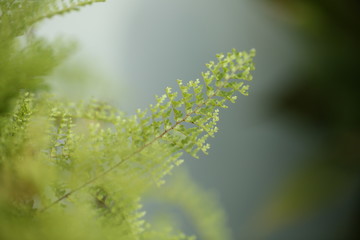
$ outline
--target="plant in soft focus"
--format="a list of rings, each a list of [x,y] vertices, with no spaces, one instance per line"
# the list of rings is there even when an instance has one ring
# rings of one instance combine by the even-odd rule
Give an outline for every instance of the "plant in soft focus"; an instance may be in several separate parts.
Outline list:
[[[170,202],[183,208],[193,220],[201,239],[230,239],[230,234],[226,227],[223,213],[214,199],[196,185],[184,174],[165,184],[164,191],[155,194],[174,167],[182,164],[181,155],[186,152],[197,159],[199,152],[207,153],[209,145],[206,141],[218,131],[216,124],[219,119],[219,108],[227,108],[227,102],[235,102],[237,92],[247,96],[248,85],[244,82],[252,80],[251,71],[255,69],[252,61],[256,51],[240,52],[234,50],[226,55],[222,54],[217,55],[217,61],[207,64],[208,71],[202,74],[203,79],[184,83],[178,79],[179,92],[166,88],[165,94],[156,97],[156,102],[144,110],[138,110],[134,116],[125,116],[120,110],[100,101],[81,102],[76,103],[59,100],[46,92],[45,78],[73,51],[72,45],[59,42],[50,43],[33,34],[32,30],[40,20],[76,10],[83,6],[102,1],[93,0],[73,1],[23,1],[9,0],[0,2],[0,185],[0,239],[183,239],[195,239],[184,234],[171,223],[158,221],[152,222],[144,218],[141,202],[143,196],[154,194],[162,201]]]

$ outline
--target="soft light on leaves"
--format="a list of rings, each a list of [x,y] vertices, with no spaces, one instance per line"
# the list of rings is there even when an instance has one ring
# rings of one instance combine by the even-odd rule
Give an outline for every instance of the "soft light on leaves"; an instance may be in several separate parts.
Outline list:
[[[152,187],[164,185],[166,176],[171,174],[177,166],[182,164],[181,156],[186,153],[198,159],[200,151],[206,155],[210,146],[206,140],[218,131],[219,108],[226,108],[226,102],[235,102],[237,92],[247,96],[248,86],[246,82],[252,79],[254,51],[244,52],[233,51],[227,54],[219,54],[216,61],[207,64],[208,70],[202,74],[203,79],[186,82],[178,80],[179,91],[167,87],[163,95],[157,96],[154,103],[146,110],[139,109],[134,116],[127,116],[116,108],[97,100],[76,103],[64,101],[38,91],[45,88],[44,77],[49,75],[73,50],[73,46],[57,42],[50,44],[32,34],[31,28],[43,19],[61,15],[102,0],[51,0],[47,1],[0,1],[0,135],[0,239],[142,239],[194,239],[172,229],[156,229],[144,220],[144,212],[140,204],[142,195]],[[200,211],[200,202],[209,201],[209,196],[183,178],[184,186],[176,185],[178,193],[188,197],[188,208],[195,211],[193,216],[204,239],[226,239],[228,235],[221,223],[222,216],[217,205],[211,205]],[[212,218],[204,218],[205,210]]]

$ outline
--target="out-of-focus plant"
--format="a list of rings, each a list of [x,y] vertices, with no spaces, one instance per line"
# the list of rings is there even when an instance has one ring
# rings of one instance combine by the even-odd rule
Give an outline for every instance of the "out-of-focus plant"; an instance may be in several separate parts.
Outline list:
[[[142,195],[155,187],[164,184],[164,177],[170,173],[174,167],[182,163],[180,156],[185,152],[196,158],[199,152],[207,153],[209,145],[206,141],[218,131],[216,124],[219,119],[219,108],[227,108],[226,102],[235,102],[237,92],[247,96],[248,85],[244,82],[252,80],[251,72],[254,68],[253,59],[256,51],[240,52],[234,50],[226,55],[222,54],[217,55],[217,61],[207,64],[208,71],[202,74],[203,79],[184,83],[178,79],[179,92],[173,92],[171,88],[166,88],[166,93],[156,98],[156,103],[132,116],[125,116],[122,112],[107,104],[97,101],[75,103],[59,100],[45,92],[46,86],[44,79],[73,51],[70,45],[51,43],[35,35],[32,30],[36,23],[44,19],[63,14],[101,0],[59,1],[25,1],[9,0],[0,2],[0,212],[0,239],[157,239],[195,239],[184,234],[176,226],[160,225],[153,226],[145,219],[141,204]],[[216,240],[230,239],[230,235],[224,221],[224,217],[215,200],[184,176],[167,191],[162,197],[180,205],[189,211],[203,239]]]
[[[258,221],[262,222],[266,232],[273,232],[312,216],[322,209],[330,206],[339,200],[358,184],[360,169],[360,117],[359,104],[360,100],[358,74],[358,57],[360,53],[360,18],[358,12],[360,8],[360,2],[355,0],[337,1],[321,0],[317,1],[307,0],[294,0],[290,1],[276,0],[269,0],[270,5],[280,20],[286,22],[299,37],[301,36],[304,43],[303,51],[304,63],[295,69],[293,74],[288,74],[289,80],[294,83],[290,88],[285,90],[277,100],[277,109],[290,115],[296,124],[314,129],[323,139],[320,148],[311,159],[306,160],[304,166],[286,179],[278,191],[274,193],[274,197],[265,208],[260,210]],[[340,235],[342,239],[359,239],[357,223],[360,215],[358,207],[354,212],[354,226],[346,229],[339,221],[339,229],[332,229]],[[333,239],[340,239],[336,234]]]

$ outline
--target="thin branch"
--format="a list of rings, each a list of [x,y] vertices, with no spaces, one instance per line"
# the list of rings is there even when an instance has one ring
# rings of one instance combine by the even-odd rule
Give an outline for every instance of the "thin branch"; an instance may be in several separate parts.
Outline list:
[[[170,131],[174,129],[175,127],[183,122],[185,122],[188,117],[191,115],[189,114],[188,114],[181,120],[177,122],[170,128],[166,130],[148,143],[144,145],[133,153],[122,159],[122,161],[114,165],[100,174],[89,180],[78,187],[74,189],[68,193],[64,195],[49,205],[40,210],[40,212],[43,212],[59,202],[67,198],[71,195],[87,186],[88,185],[96,181],[106,175],[113,170],[121,165],[126,161],[131,158],[135,155],[141,152],[146,148],[161,138]]]
[[[210,99],[214,97],[215,97],[222,87],[221,85],[221,87],[217,87],[213,94],[214,95],[208,96],[208,98],[202,103],[197,105],[193,110],[193,111],[185,115],[181,120],[176,122],[168,129],[167,129],[159,135],[149,142],[141,147],[137,150],[126,157],[122,159],[122,161],[114,165],[108,169],[84,183],[78,187],[65,194],[49,205],[41,209],[39,212],[43,212],[65,199],[94,182],[103,177],[109,173],[137,154],[141,152],[146,148],[151,145],[155,142],[160,139],[166,134],[171,131],[177,126],[182,123],[186,121],[189,116],[196,113],[200,108],[207,104]]]

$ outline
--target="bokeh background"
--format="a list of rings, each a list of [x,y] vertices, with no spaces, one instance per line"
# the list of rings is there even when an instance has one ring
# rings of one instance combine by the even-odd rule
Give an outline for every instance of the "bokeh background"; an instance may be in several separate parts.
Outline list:
[[[197,160],[188,158],[185,165],[201,186],[217,193],[226,211],[234,239],[245,240],[323,240],[360,239],[360,175],[360,82],[358,77],[360,48],[360,2],[353,0],[220,0],[108,0],[75,13],[45,21],[36,32],[52,40],[59,36],[77,41],[79,45],[79,51],[55,73],[50,82],[57,94],[73,99],[81,99],[94,97],[110,102],[131,115],[138,108],[146,108],[153,100],[155,94],[161,94],[166,86],[176,87],[176,79],[191,80],[201,77],[200,72],[205,70],[204,64],[213,59],[216,53],[229,51],[233,48],[244,50],[257,49],[255,78],[248,97],[240,97],[238,103],[221,112],[220,131],[215,139],[211,140],[212,147],[209,155]],[[70,66],[78,69],[80,73],[64,71]]]

